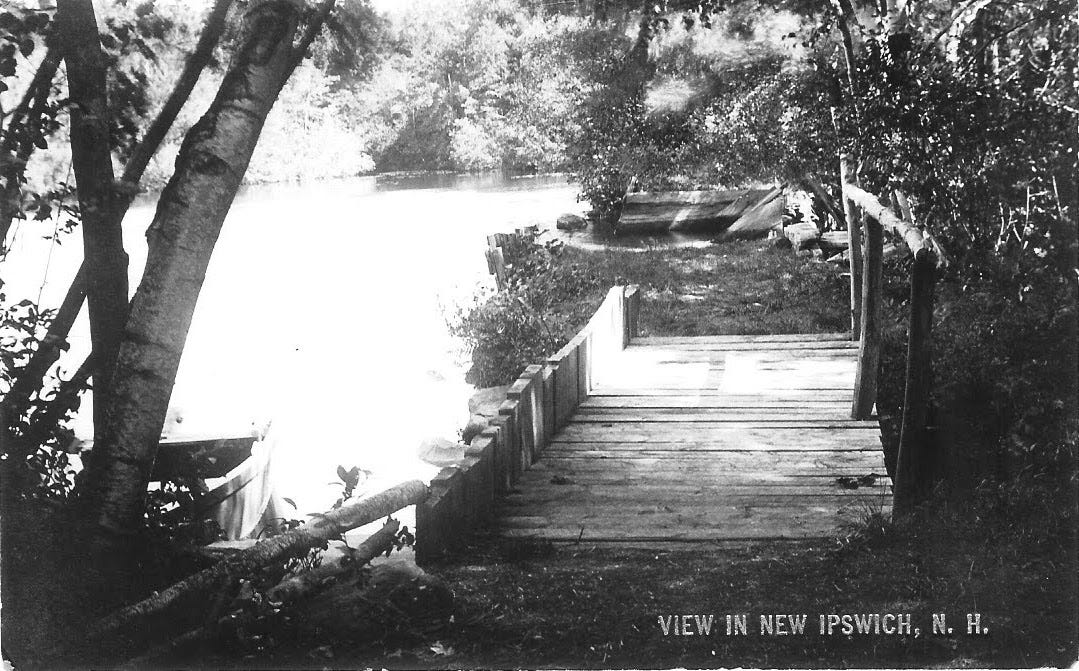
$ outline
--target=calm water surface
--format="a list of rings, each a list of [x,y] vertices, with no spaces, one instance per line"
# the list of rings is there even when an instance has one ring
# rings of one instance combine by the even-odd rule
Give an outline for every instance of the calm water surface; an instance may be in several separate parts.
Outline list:
[[[414,457],[419,442],[432,436],[453,439],[467,418],[465,367],[457,344],[447,333],[445,315],[491,287],[484,256],[487,235],[533,224],[549,229],[561,212],[582,213],[575,188],[558,175],[510,179],[499,176],[390,175],[302,185],[272,185],[245,188],[232,207],[216,247],[196,311],[172,399],[167,431],[172,435],[240,434],[270,422],[281,443],[282,491],[306,508],[317,508],[338,494],[328,486],[337,464],[362,466],[387,479],[429,474],[432,470]],[[0,267],[9,296],[42,297],[43,305],[58,305],[81,260],[81,241],[76,233],[55,247],[29,227],[19,232],[7,261]],[[126,248],[131,257],[132,291],[137,285],[147,256],[144,234],[155,210],[153,201],[133,207],[124,223]],[[62,362],[70,372],[89,350],[85,310],[73,332],[71,353]],[[88,402],[77,423],[80,435],[89,435]]]

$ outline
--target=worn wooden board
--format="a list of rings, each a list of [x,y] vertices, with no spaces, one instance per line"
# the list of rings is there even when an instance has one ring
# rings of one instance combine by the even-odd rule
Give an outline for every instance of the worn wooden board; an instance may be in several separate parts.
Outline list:
[[[851,335],[848,331],[843,333],[785,334],[738,335],[680,336],[644,336],[633,339],[633,346],[664,345],[676,345],[680,344],[697,345],[703,345],[725,343],[765,343],[788,342],[843,341],[851,341]]]
[[[610,442],[671,441],[712,442],[729,437],[731,431],[745,432],[750,429],[790,429],[798,431],[824,430],[835,436],[835,430],[862,429],[878,430],[876,421],[845,420],[841,421],[756,421],[698,422],[691,425],[617,423],[604,424],[573,422],[565,427],[554,439],[558,442]],[[776,438],[789,444],[798,442],[798,438]]]
[[[504,500],[503,505],[509,507],[528,507],[544,503],[545,507],[566,505],[627,506],[630,511],[657,508],[675,504],[704,506],[717,505],[740,505],[765,501],[775,504],[807,498],[848,502],[858,500],[876,503],[890,492],[890,488],[882,484],[851,489],[844,488],[834,481],[807,485],[763,485],[685,486],[678,490],[669,486],[644,485],[629,487],[599,483],[560,485],[539,481],[523,486]]]
[[[659,397],[671,397],[713,399],[742,399],[746,400],[761,399],[786,401],[807,400],[819,400],[849,402],[851,398],[850,387],[830,390],[777,389],[767,390],[727,390],[699,388],[695,389],[671,389],[604,385],[594,390],[590,395],[590,399],[605,397],[621,398],[636,397],[648,398]]]
[[[858,350],[858,342],[842,338],[835,338],[823,340],[799,341],[780,341],[764,342],[716,340],[705,336],[698,340],[688,340],[672,342],[657,341],[653,338],[643,338],[633,341],[628,350],[657,348],[661,347],[672,351],[679,350],[692,350],[751,351],[777,351],[807,349],[811,350],[846,349]]]
[[[869,451],[845,451],[796,450],[792,451],[748,452],[715,452],[711,453],[691,452],[639,454],[613,451],[605,455],[600,450],[592,457],[553,454],[532,466],[534,472],[635,475],[645,473],[650,477],[669,472],[684,476],[691,470],[694,478],[706,477],[710,474],[722,474],[740,471],[774,471],[778,473],[812,472],[819,471],[826,473],[840,469],[851,469],[870,472],[879,464],[879,454]]]
[[[695,439],[679,440],[664,438],[643,441],[618,441],[597,432],[595,441],[572,441],[559,438],[548,445],[551,451],[612,450],[627,450],[631,451],[650,450],[671,452],[682,451],[767,451],[827,449],[837,451],[860,450],[881,450],[879,433],[875,430],[847,430],[842,444],[837,445],[833,434],[827,431],[759,430],[731,430],[723,434],[713,435],[710,440]]]
[[[702,204],[731,203],[748,191],[744,189],[736,190],[704,190],[651,192],[643,191],[626,194],[623,207],[633,207],[653,205],[690,204]]]
[[[720,542],[831,536],[873,511],[887,511],[891,492],[883,461],[878,421],[849,419],[858,344],[845,334],[723,336],[636,339],[612,361],[610,373],[586,396],[564,427],[554,435],[542,459],[525,474],[503,502],[496,528],[502,536],[569,542],[661,543]]]
[[[697,408],[702,409],[737,409],[742,408],[773,409],[822,409],[843,410],[849,412],[850,398],[842,395],[836,395],[829,399],[818,399],[811,395],[806,395],[803,399],[775,398],[760,396],[671,394],[667,395],[639,395],[605,394],[601,388],[583,402],[577,412],[584,413],[605,409],[631,410],[648,408],[679,409]]]
[[[705,527],[741,527],[753,524],[771,524],[793,520],[810,522],[819,518],[858,517],[879,506],[872,501],[852,500],[835,501],[826,499],[808,498],[785,502],[768,501],[767,505],[717,504],[704,506],[692,504],[670,504],[629,506],[624,502],[578,504],[544,508],[543,514],[525,514],[519,509],[501,517],[499,523],[503,526],[532,527],[609,524],[613,527],[657,527],[690,525]]]
[[[556,477],[556,474],[529,471],[512,493],[522,493],[534,487],[539,488],[608,487],[640,492],[640,496],[653,496],[655,491],[690,492],[712,488],[758,487],[766,495],[770,488],[809,487],[831,487],[838,484],[838,479],[843,478],[845,482],[855,483],[869,480],[871,475],[876,488],[882,482],[889,486],[887,475],[879,471],[871,472],[860,472],[848,480],[848,473],[828,473],[817,471],[806,473],[779,473],[772,471],[743,471],[727,473],[707,479],[693,479],[685,477],[657,479],[625,474],[619,479],[610,478],[605,481],[598,479]]]
[[[731,409],[714,408],[696,409],[629,409],[604,408],[578,412],[573,418],[574,422],[606,423],[610,422],[625,423],[688,423],[726,421],[778,421],[786,423],[793,420],[804,421],[845,421],[849,419],[849,408],[845,411],[839,408],[829,409],[798,409],[794,408],[768,409],[743,408]]]
[[[579,539],[583,541],[691,541],[695,542],[732,539],[749,540],[777,540],[828,537],[863,518],[865,513],[853,510],[843,514],[823,514],[816,512],[800,515],[751,516],[743,520],[721,518],[716,520],[686,519],[672,516],[651,520],[595,519],[585,521],[514,518],[511,525],[499,525],[502,537],[571,541]]]
[[[755,361],[773,365],[786,365],[809,359],[818,359],[826,364],[832,364],[837,361],[857,361],[857,352],[848,348],[831,350],[793,350],[769,352],[754,351],[730,352],[719,350],[660,350],[649,347],[629,349],[618,359],[623,361],[648,362],[655,364],[677,364],[682,361],[712,361],[719,365],[728,360],[744,361]]]

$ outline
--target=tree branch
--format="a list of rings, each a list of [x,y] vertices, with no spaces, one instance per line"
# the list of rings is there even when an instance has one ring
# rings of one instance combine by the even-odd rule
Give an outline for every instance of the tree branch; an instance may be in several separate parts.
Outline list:
[[[293,63],[292,68],[296,68],[305,56],[312,43],[319,33],[326,19],[335,6],[337,0],[324,0],[312,14],[306,27],[302,35],[294,48]]]
[[[133,151],[121,179],[124,183],[137,185],[151,159],[156,152],[189,97],[203,70],[208,63],[225,27],[227,14],[233,0],[216,0],[206,21],[195,48],[188,58],[182,71],[173,89],[163,105],[159,113]]]
[[[41,112],[48,99],[48,94],[61,60],[60,50],[51,45],[19,104],[13,110],[3,137],[3,143],[0,149],[4,167],[1,173],[5,180],[3,191],[0,195],[0,253],[3,252],[5,240],[18,210],[22,178],[27,163],[35,147],[33,136],[40,126]]]
[[[29,405],[30,396],[41,388],[43,378],[51,366],[58,360],[72,326],[78,315],[86,295],[85,280],[85,266],[80,268],[46,334],[26,366],[19,370],[10,390],[3,401],[13,421],[20,417]]]

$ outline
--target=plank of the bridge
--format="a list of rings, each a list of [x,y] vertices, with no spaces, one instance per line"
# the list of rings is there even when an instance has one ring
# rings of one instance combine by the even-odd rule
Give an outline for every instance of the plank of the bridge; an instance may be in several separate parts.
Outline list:
[[[603,381],[589,396],[506,501],[499,532],[506,537],[599,542],[668,542],[791,539],[825,536],[875,510],[887,509],[888,493],[877,420],[854,421],[849,418],[857,345],[845,334],[639,338],[634,341]]]

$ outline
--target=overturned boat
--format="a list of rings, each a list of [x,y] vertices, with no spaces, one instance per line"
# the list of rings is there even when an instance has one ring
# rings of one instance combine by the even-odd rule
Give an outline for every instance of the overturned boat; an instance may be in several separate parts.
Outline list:
[[[619,234],[655,234],[676,231],[699,233],[718,233],[730,226],[746,212],[757,206],[768,196],[774,196],[776,188],[759,189],[711,190],[651,192],[643,191],[626,193],[621,214],[614,231]]]

